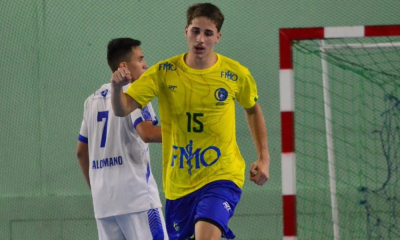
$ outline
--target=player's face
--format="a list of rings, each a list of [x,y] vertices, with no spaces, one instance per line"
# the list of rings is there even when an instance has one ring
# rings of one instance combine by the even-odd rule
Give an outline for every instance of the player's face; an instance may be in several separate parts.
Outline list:
[[[148,66],[147,65],[144,59],[144,55],[140,47],[136,47],[132,49],[133,53],[133,54],[129,62],[125,63],[127,64],[127,67],[131,74],[132,80],[132,82],[138,79],[144,73]]]
[[[218,43],[221,36],[221,33],[217,31],[216,24],[209,19],[205,17],[199,17],[193,19],[191,24],[185,28],[185,34],[187,41],[189,49],[189,55],[193,54],[196,59],[202,59],[208,56],[213,53],[214,46]]]

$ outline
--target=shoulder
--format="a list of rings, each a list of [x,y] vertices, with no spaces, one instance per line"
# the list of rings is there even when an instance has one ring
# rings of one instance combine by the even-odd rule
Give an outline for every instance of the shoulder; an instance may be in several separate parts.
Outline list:
[[[93,93],[92,97],[95,98],[99,96],[103,97],[107,97],[106,96],[111,94],[111,83],[106,83],[108,84],[104,84],[98,89]]]
[[[176,70],[177,66],[179,67],[183,58],[183,54],[180,54],[164,60],[163,60],[157,63],[153,66],[157,71],[162,72],[167,72],[170,70]]]
[[[105,98],[109,95],[111,95],[111,85],[109,82],[108,84],[104,84],[92,94],[88,97],[86,99],[84,104],[85,106],[85,108],[89,106],[90,106],[91,102],[96,99],[101,98]]]
[[[251,74],[247,67],[246,67],[239,62],[228,57],[218,54],[218,56],[221,60],[220,68],[221,74],[221,76],[225,76],[225,78],[229,78],[234,81],[237,82],[245,79],[252,75]]]
[[[163,63],[168,62],[172,64],[177,64],[182,58],[184,54],[179,54],[164,60],[159,63]]]
[[[175,71],[180,64],[182,57],[183,59],[183,54],[182,54],[160,61],[153,65],[148,69],[147,69],[143,75],[157,78],[161,76],[161,77],[168,73],[172,71]]]
[[[179,60],[179,57],[182,55],[179,55],[160,61],[153,65],[145,71],[144,75],[150,75],[162,73],[168,71],[166,70],[176,69],[176,65]]]
[[[241,64],[240,62],[228,57],[218,54],[218,57],[221,58],[221,67],[226,67],[230,69],[233,69],[231,70],[241,74],[246,74],[246,75],[250,73],[247,67]]]

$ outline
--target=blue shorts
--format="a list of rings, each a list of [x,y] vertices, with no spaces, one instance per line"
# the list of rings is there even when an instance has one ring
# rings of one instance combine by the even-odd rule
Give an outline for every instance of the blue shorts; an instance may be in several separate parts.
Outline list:
[[[219,180],[208,184],[194,192],[181,198],[174,200],[166,200],[166,207],[165,211],[166,219],[166,224],[167,230],[170,240],[179,240],[194,239],[195,222],[200,221],[205,221],[211,223],[220,229],[224,238],[231,239],[236,238],[232,231],[228,228],[228,221],[233,215],[236,206],[240,199],[241,193],[241,189],[236,184],[231,181],[223,180]]]

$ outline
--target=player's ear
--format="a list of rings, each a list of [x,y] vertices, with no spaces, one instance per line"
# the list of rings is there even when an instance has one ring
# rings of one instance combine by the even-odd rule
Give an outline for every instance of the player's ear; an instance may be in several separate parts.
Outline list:
[[[186,24],[185,29],[185,36],[187,36],[188,30],[188,26]]]
[[[219,42],[222,35],[221,32],[218,32],[216,38],[216,43],[218,43]]]
[[[127,68],[127,63],[125,62],[120,62],[119,64],[119,68]]]

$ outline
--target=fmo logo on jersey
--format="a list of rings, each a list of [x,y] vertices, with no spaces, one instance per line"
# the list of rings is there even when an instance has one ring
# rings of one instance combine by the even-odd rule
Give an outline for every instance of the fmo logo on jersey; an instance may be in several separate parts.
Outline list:
[[[238,79],[238,78],[237,74],[235,74],[229,71],[221,71],[220,77],[223,78],[233,81],[237,81]]]
[[[183,169],[186,162],[189,168],[188,172],[191,176],[193,167],[192,159],[196,160],[195,161],[195,168],[198,169],[202,167],[208,167],[216,163],[221,155],[221,151],[218,147],[210,146],[204,149],[198,148],[193,152],[193,142],[191,139],[189,143],[186,147],[181,147],[172,145],[172,160],[171,167],[175,166],[175,160],[179,158],[179,168]],[[206,157],[204,157],[207,156],[207,160]]]
[[[164,62],[166,63],[159,64],[159,70],[163,70],[168,71],[168,70],[172,71],[176,71],[177,69],[178,68],[174,65],[168,62]]]

